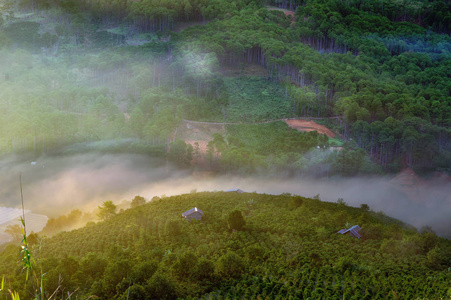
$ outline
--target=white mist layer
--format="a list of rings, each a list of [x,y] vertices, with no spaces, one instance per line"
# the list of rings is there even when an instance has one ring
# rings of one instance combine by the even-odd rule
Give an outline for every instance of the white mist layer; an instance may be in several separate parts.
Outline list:
[[[218,191],[239,188],[247,192],[254,192],[272,194],[290,193],[310,197],[319,194],[322,201],[336,202],[338,198],[343,198],[348,205],[357,207],[363,203],[368,204],[373,211],[382,211],[389,216],[397,218],[418,228],[427,225],[431,226],[439,235],[451,237],[451,186],[445,184],[434,186],[430,193],[425,194],[436,195],[417,203],[410,201],[402,194],[391,188],[387,178],[354,179],[324,179],[318,180],[299,178],[276,178],[224,176],[210,177],[192,176],[189,172],[177,171],[164,167],[157,168],[153,167],[150,159],[144,156],[127,154],[101,155],[88,154],[36,159],[36,164],[31,164],[31,161],[18,161],[14,159],[0,161],[0,206],[20,207],[19,175],[22,171],[22,180],[25,208],[52,217],[67,213],[74,209],[85,211],[92,211],[104,201],[110,200],[118,204],[125,200],[130,200],[138,194],[149,200],[154,196],[170,196],[189,192],[195,189],[199,191]],[[447,196],[437,199],[437,190],[443,190],[441,194]]]

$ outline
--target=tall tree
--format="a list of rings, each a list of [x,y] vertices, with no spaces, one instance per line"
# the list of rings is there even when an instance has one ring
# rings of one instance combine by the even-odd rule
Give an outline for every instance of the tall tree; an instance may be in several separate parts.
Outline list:
[[[227,219],[228,227],[233,230],[240,230],[244,227],[245,223],[244,219],[240,210],[234,210],[230,212]]]
[[[116,215],[116,211],[117,207],[112,201],[108,200],[103,202],[102,205],[98,206],[99,211],[97,214],[98,217],[103,221],[107,220]]]

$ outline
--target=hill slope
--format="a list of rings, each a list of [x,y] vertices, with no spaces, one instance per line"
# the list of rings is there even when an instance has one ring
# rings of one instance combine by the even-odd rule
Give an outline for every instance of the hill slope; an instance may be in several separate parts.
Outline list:
[[[450,262],[450,241],[439,238],[430,232],[419,234],[401,222],[367,209],[348,207],[344,202],[332,203],[285,194],[279,196],[251,193],[204,192],[188,194],[153,200],[149,203],[123,212],[104,222],[92,223],[83,228],[44,239],[31,249],[39,267],[45,274],[45,289],[48,295],[60,286],[60,291],[71,292],[83,299],[96,294],[100,299],[189,298],[231,298],[304,299],[310,297],[316,299],[394,299],[439,298],[449,296],[450,273],[446,269]],[[21,292],[21,299],[27,299],[29,293],[22,291],[25,274],[21,273],[18,264],[19,246],[9,246],[1,253],[0,268],[6,275],[6,281],[12,288]],[[238,209],[244,217],[245,225],[241,231],[229,230],[230,213]],[[204,220],[189,222],[181,218],[181,213],[197,206],[205,213]],[[337,234],[346,224],[362,226],[363,239]],[[27,288],[33,289],[30,281]]]

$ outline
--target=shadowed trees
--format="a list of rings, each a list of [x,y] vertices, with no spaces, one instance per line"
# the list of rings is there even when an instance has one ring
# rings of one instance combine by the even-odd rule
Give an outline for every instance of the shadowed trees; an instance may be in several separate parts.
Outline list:
[[[229,213],[227,220],[228,227],[233,230],[242,230],[245,224],[245,222],[242,214],[240,210],[234,210]]]
[[[140,206],[145,204],[146,202],[145,198],[137,195],[137,196],[134,197],[131,202],[130,207],[133,208]]]

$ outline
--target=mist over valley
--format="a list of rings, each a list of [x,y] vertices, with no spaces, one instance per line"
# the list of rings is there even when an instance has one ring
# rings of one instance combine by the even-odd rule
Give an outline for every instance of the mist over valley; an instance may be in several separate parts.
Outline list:
[[[451,295],[451,54],[451,1],[339,0],[139,0],[0,0],[0,299],[93,298],[106,299],[448,299]],[[239,188],[243,193],[225,191]]]
[[[278,195],[284,193],[312,197],[319,194],[321,201],[334,202],[341,198],[350,206],[358,207],[362,204],[368,204],[371,210],[399,219],[419,229],[428,225],[440,236],[450,237],[451,187],[446,180],[440,181],[421,187],[421,199],[411,199],[401,190],[404,186],[392,184],[393,176],[371,176],[359,178],[311,178],[299,176],[290,177],[286,174],[275,176],[256,174],[248,176],[216,175],[210,173],[194,172],[187,170],[179,170],[173,165],[163,166],[145,155],[119,154],[93,154],[65,155],[38,158],[33,162],[16,159],[3,160],[0,169],[2,206],[20,208],[19,174],[22,173],[23,188],[25,208],[50,217],[56,217],[77,209],[87,212],[95,212],[102,202],[110,200],[119,205],[126,201],[130,201],[138,194],[149,201],[155,196],[169,196],[188,193],[194,191],[220,191],[239,188],[245,191]]]

